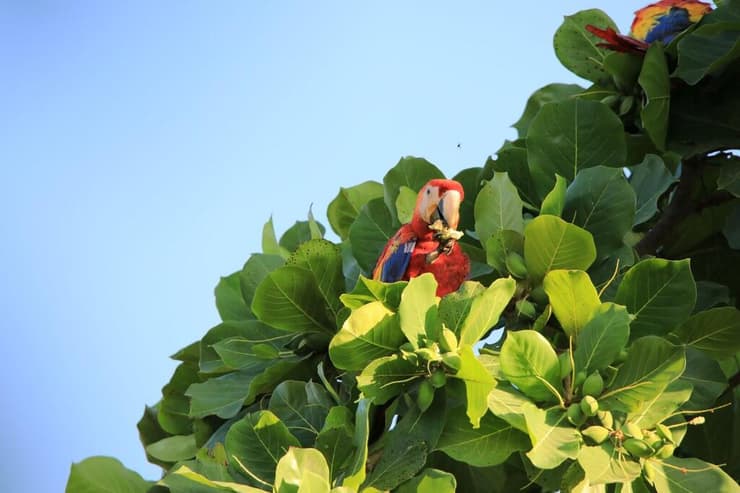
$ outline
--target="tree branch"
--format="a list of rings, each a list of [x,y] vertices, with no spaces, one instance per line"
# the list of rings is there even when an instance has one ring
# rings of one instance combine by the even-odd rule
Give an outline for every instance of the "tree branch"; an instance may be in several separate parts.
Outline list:
[[[634,247],[640,255],[654,255],[667,237],[678,223],[695,209],[690,201],[695,181],[701,177],[701,170],[704,156],[697,155],[683,161],[680,179],[671,201],[657,222]]]

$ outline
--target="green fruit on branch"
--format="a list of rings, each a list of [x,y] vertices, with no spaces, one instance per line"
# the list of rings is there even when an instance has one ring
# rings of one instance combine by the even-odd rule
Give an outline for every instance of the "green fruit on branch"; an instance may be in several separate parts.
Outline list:
[[[511,251],[507,256],[505,262],[507,270],[515,277],[521,279],[525,279],[528,275],[528,271],[522,256],[516,252]]]
[[[458,346],[457,338],[454,332],[446,327],[443,327],[439,343],[439,346],[442,351],[447,352],[456,351]]]
[[[614,421],[612,413],[609,411],[603,411],[601,410],[597,412],[597,416],[599,420],[603,426],[609,429],[613,429]]]
[[[622,427],[622,431],[626,436],[639,439],[643,439],[644,437],[643,433],[641,429],[637,424],[633,423],[627,423]]]
[[[523,299],[516,302],[516,306],[517,314],[522,317],[531,320],[535,319],[537,314],[535,305],[531,302]]]
[[[646,443],[642,440],[637,438],[629,438],[623,441],[623,446],[631,455],[635,457],[640,458],[648,457],[654,454],[654,450]]]
[[[586,421],[586,417],[582,411],[579,404],[573,403],[568,407],[566,415],[569,422],[575,426],[580,426]]]
[[[418,391],[417,398],[417,404],[420,410],[423,412],[427,410],[431,404],[434,398],[434,394],[435,390],[434,386],[429,379],[424,379],[420,384]]]
[[[440,388],[444,386],[446,382],[446,373],[442,370],[435,370],[431,375],[429,379],[434,388]]]
[[[596,397],[600,395],[603,391],[604,387],[604,383],[603,379],[599,373],[595,371],[584,380],[582,388],[582,392],[584,395],[588,395]]]
[[[441,356],[443,364],[452,369],[456,372],[460,369],[461,365],[461,358],[458,353],[452,352],[448,352]]]
[[[666,444],[665,444],[657,451],[656,456],[661,459],[666,459],[672,456],[675,450],[675,445],[668,443]]]
[[[594,425],[588,427],[582,431],[582,434],[593,441],[596,444],[600,444],[604,442],[609,436],[610,432],[607,428],[600,426]]]
[[[558,356],[560,371],[560,378],[564,379],[571,373],[572,369],[572,365],[570,351],[565,351],[567,352],[562,353]]]
[[[587,395],[580,401],[580,406],[581,410],[585,416],[590,417],[595,416],[599,409],[599,405],[597,400],[593,396]]]

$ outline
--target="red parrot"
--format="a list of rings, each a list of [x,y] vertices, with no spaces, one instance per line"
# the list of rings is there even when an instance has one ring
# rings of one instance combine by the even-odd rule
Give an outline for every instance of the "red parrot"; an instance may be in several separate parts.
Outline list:
[[[470,270],[470,261],[462,251],[456,240],[462,234],[456,231],[459,221],[459,208],[465,194],[462,186],[458,181],[442,179],[432,179],[419,192],[411,222],[403,225],[388,242],[379,258],[373,273],[373,279],[388,282],[407,280],[427,272],[433,273],[438,285],[436,293],[440,297],[457,290],[467,277]]]
[[[626,36],[618,33],[611,28],[603,29],[590,25],[585,26],[588,31],[606,41],[605,43],[599,43],[598,46],[621,52],[645,52],[650,44],[657,41],[667,44],[678,34],[699,20],[712,9],[710,4],[697,0],[661,0],[636,11],[631,28],[631,36]]]

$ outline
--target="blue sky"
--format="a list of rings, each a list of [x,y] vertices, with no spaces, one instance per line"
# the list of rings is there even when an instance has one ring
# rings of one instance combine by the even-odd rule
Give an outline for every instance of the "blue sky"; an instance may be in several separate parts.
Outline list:
[[[0,388],[4,440],[0,441],[0,474],[8,492],[62,492],[71,463],[92,455],[113,455],[149,479],[158,477],[158,469],[146,463],[135,426],[146,404],[155,404],[175,365],[167,356],[200,337],[219,320],[212,299],[217,278],[239,269],[250,253],[259,251],[261,225],[272,215],[280,233],[310,209],[325,224],[325,209],[340,187],[378,179],[404,155],[425,156],[450,176],[467,167],[482,165],[514,131],[509,126],[517,120],[530,93],[548,82],[579,82],[557,62],[551,39],[564,14],[595,7],[603,9],[626,31],[641,1],[482,2],[273,2],[261,1],[55,2],[39,0],[0,0],[0,102],[3,114],[0,124],[0,304],[3,340],[0,356],[6,365]]]

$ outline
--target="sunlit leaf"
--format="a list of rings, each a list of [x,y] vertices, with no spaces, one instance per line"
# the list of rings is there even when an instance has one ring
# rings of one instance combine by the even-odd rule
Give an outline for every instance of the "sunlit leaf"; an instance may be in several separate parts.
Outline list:
[[[540,333],[530,330],[522,330],[508,334],[502,348],[500,357],[502,370],[507,379],[529,397],[536,401],[556,401],[558,392],[562,392],[558,357],[549,342]]]
[[[557,408],[551,408],[547,410],[540,409],[531,404],[524,406],[524,414],[532,447],[526,454],[535,466],[542,469],[553,469],[568,459],[573,459],[577,457],[581,446],[581,435],[578,430],[571,426],[567,420],[565,411]]]
[[[509,178],[507,173],[496,172],[493,178],[484,185],[477,197],[475,204],[475,228],[481,243],[485,245],[488,239],[496,233],[502,230],[511,230],[521,233],[524,227],[522,215],[523,204],[516,188]]]
[[[620,453],[616,450],[610,441],[607,441],[597,446],[583,446],[578,454],[577,460],[579,464],[583,469],[586,474],[589,484],[594,485],[609,483],[622,483],[629,482],[638,477],[641,472],[641,466],[639,462],[632,460],[628,454]]]
[[[580,270],[552,270],[544,277],[543,286],[554,313],[566,334],[570,336],[576,336],[593,317],[601,303],[595,288],[587,274]]]
[[[673,340],[700,350],[714,357],[732,356],[740,350],[740,311],[734,307],[719,307],[695,314],[671,334]]]
[[[323,425],[327,415],[334,402],[322,385],[311,382],[285,380],[274,389],[270,398],[268,409],[276,415],[299,441],[303,447],[313,445],[319,432]]]
[[[407,156],[400,159],[398,163],[390,170],[386,174],[383,179],[384,195],[385,204],[394,219],[394,224],[397,216],[396,201],[402,187],[404,186],[412,190],[417,192],[430,180],[436,178],[444,178],[444,174],[435,166],[425,159],[411,156]]]
[[[459,343],[465,345],[473,345],[489,330],[493,328],[511,299],[516,288],[516,282],[510,278],[496,280],[487,288],[473,299],[468,313],[459,330]]]
[[[587,270],[596,258],[596,249],[592,235],[588,232],[555,216],[546,215],[537,217],[526,225],[524,236],[524,258],[530,276],[536,280],[541,280],[547,272],[557,269],[574,269]]]
[[[641,72],[638,81],[644,92],[645,102],[640,114],[643,127],[659,151],[664,149],[668,127],[668,120],[670,104],[671,85],[666,57],[661,43],[651,43],[645,55]]]
[[[374,198],[378,198],[383,196],[383,185],[374,181],[367,181],[358,185],[346,188],[342,187],[337,195],[330,203],[327,210],[327,216],[330,224],[335,233],[343,239],[348,238],[350,227],[359,214],[362,206]]]
[[[309,491],[313,493],[329,493],[331,486],[328,465],[323,455],[318,450],[311,448],[301,448],[291,447],[286,454],[281,457],[277,464],[275,475],[275,483],[274,492],[279,493],[294,493],[298,491]]]
[[[86,459],[78,463],[72,464],[65,491],[69,493],[145,493],[152,487],[152,483],[146,481],[137,473],[124,467],[119,460],[109,457],[95,456]]]
[[[629,337],[629,329],[630,317],[626,309],[622,306],[611,303],[603,303],[597,308],[590,321],[586,324],[578,335],[574,357],[576,371],[585,371],[589,375],[595,370],[602,370],[611,364],[626,345]]]

